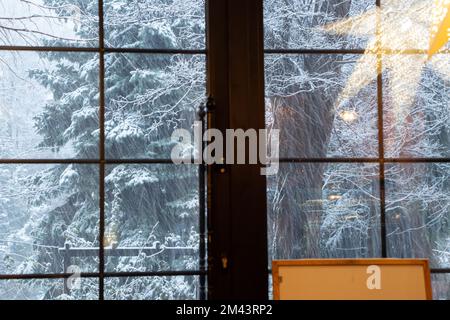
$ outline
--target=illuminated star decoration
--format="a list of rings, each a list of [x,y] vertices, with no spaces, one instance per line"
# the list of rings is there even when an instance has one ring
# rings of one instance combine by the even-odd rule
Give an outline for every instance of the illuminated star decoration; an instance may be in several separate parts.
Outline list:
[[[435,5],[433,9],[432,16],[432,23],[430,39],[430,45],[428,55],[429,59],[442,48],[447,43],[449,39],[450,21],[450,0],[435,0]]]
[[[421,77],[423,68],[428,64],[446,80],[450,80],[450,65],[447,57],[440,55],[435,55],[429,60],[427,54],[404,54],[408,49],[422,49],[425,53],[430,46],[429,40],[430,28],[433,22],[432,14],[440,7],[431,5],[430,0],[410,0],[406,6],[404,0],[385,0],[381,9],[377,7],[367,11],[360,15],[323,26],[321,30],[340,35],[350,35],[368,38],[365,52],[359,59],[337,101],[336,106],[337,112],[351,98],[355,96],[365,87],[377,78],[377,73],[370,70],[376,70],[388,73],[393,114],[395,123],[402,123],[407,116],[408,112],[414,101]],[[441,44],[441,37],[435,37],[435,44]],[[385,53],[390,50],[389,54],[383,54],[380,64],[380,53]],[[444,0],[443,2],[450,2],[450,0]],[[377,19],[379,24],[377,29]]]

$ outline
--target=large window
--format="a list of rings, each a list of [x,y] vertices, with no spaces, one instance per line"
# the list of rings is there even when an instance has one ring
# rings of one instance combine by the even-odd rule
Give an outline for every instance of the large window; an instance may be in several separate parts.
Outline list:
[[[279,175],[268,179],[269,257],[274,258],[362,258],[366,257],[429,258],[431,263],[434,297],[438,299],[450,299],[450,197],[450,164],[449,61],[447,51],[428,59],[427,53],[433,1],[359,0],[265,0],[266,123],[269,128],[281,130]]]
[[[262,298],[266,296],[267,251],[270,259],[323,258],[430,258],[435,298],[450,299],[450,133],[449,51],[427,57],[433,0],[9,0],[0,2],[0,234],[0,299],[192,299],[217,298]],[[259,165],[223,165],[173,164],[174,129],[192,131],[207,90],[213,99],[202,125],[224,129],[280,129],[279,174],[267,178],[260,175]],[[183,159],[195,155],[191,143],[178,155]]]
[[[191,129],[197,114],[197,108],[205,96],[205,2],[197,0],[9,0],[0,2],[0,175],[0,299],[205,299],[206,276],[205,263],[204,175],[202,165],[172,165],[170,151],[175,142],[171,140],[171,133],[178,128]]]

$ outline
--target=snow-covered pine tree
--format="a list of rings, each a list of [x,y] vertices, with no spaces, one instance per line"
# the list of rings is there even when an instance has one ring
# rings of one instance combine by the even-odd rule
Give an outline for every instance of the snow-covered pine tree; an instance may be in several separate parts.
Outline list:
[[[204,96],[204,58],[196,55],[165,55],[109,53],[105,55],[106,113],[106,157],[110,159],[145,158],[168,158],[174,142],[169,140],[172,130],[179,127],[191,128],[197,106]],[[114,234],[119,246],[151,247],[158,242],[165,246],[194,247],[198,245],[197,212],[198,207],[197,168],[193,166],[153,165],[123,165],[106,166],[106,235]],[[51,91],[53,99],[36,118],[36,129],[43,138],[41,144],[58,152],[59,148],[71,146],[74,158],[95,159],[99,157],[99,92],[98,88],[99,58],[96,53],[82,53],[42,52],[41,57],[52,63],[52,68],[45,70],[31,70],[29,75]],[[35,175],[26,182],[35,195],[31,200],[35,209],[26,226],[26,231],[32,235],[36,246],[62,247],[67,243],[74,247],[98,247],[99,194],[98,189],[99,174],[97,165],[81,164],[56,165]],[[202,48],[204,44],[204,16],[202,2],[172,0],[138,1],[105,0],[105,44],[114,47],[167,48]],[[160,278],[110,279],[106,281],[106,296],[110,298],[136,298],[158,299],[193,298],[196,294],[196,281],[188,277]],[[168,270],[197,269],[197,255],[169,257],[162,253],[151,257],[106,258],[107,271]],[[62,17],[72,13],[75,9],[81,15],[75,33],[80,39],[98,39],[97,1],[85,0],[66,0],[64,7],[58,0],[44,0],[45,6],[58,8],[54,12]],[[20,266],[18,272],[62,272],[62,259],[53,248],[41,248],[34,251],[35,259]],[[72,42],[60,38],[44,40],[47,46],[76,45],[98,46],[97,40]],[[98,262],[96,258],[80,258],[71,263],[81,265],[83,271],[96,271]],[[97,289],[91,280],[81,290],[72,292],[75,297],[91,296]],[[62,292],[55,290],[51,294],[55,298]]]

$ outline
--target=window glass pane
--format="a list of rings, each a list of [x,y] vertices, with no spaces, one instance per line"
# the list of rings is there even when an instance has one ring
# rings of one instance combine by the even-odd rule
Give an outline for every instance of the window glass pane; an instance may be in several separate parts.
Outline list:
[[[266,120],[268,129],[280,129],[280,157],[298,157],[302,158],[311,157],[315,158],[324,157],[378,157],[377,126],[376,61],[373,61],[373,68],[365,68],[364,73],[370,76],[365,87],[355,92],[354,81],[360,78],[361,71],[358,60],[362,57],[355,55],[266,55]]]
[[[385,148],[387,157],[425,158],[432,157],[450,157],[450,115],[449,111],[450,101],[450,90],[448,85],[450,78],[450,62],[446,54],[435,55],[429,62],[426,55],[388,55],[383,58],[384,69],[383,84],[383,96]]]
[[[290,164],[282,163],[277,176],[270,177],[268,181],[268,203],[269,249],[270,257],[277,259],[318,258],[352,258],[375,257],[380,256],[379,202],[378,166],[374,164],[322,164],[318,163],[296,164]]]
[[[25,52],[8,52],[2,51],[0,55],[0,121],[2,125],[0,129],[0,158],[4,159],[55,158],[97,158],[99,129],[98,118],[98,55],[89,53]]]
[[[107,215],[105,239],[107,270],[112,271],[140,271],[197,270],[199,257],[198,210],[199,199],[198,194],[198,167],[193,165],[118,165],[108,167],[106,182],[106,211]]]
[[[205,0],[105,0],[105,43],[110,47],[126,47],[160,49],[205,49]]]
[[[106,59],[106,96],[107,100],[106,113],[106,140],[107,158],[169,158],[173,147],[177,141],[171,141],[171,135],[175,129],[181,129],[192,130],[198,107],[205,97],[205,57],[201,55],[179,55],[107,54]],[[186,157],[190,157],[189,152]]]
[[[0,300],[94,300],[98,299],[98,279],[81,278],[75,287],[68,292],[64,293],[64,279],[50,279],[14,280],[0,280]]]
[[[386,166],[386,199],[388,246],[388,253],[390,257],[409,258],[429,258],[432,267],[450,267],[450,229],[449,225],[450,215],[449,204],[450,164],[398,164]]]
[[[450,274],[432,274],[432,278],[433,298],[435,300],[450,300]]]
[[[346,0],[321,0],[317,1],[305,0],[264,0],[265,49],[309,48],[314,49],[324,48],[328,49],[343,48],[365,48],[368,39],[373,40],[376,25],[374,0],[360,0],[356,1]]]
[[[0,122],[6,124],[0,128],[0,159],[19,163],[23,160],[72,159],[99,160],[100,119],[99,114],[99,53],[83,51],[97,51],[99,30],[98,1],[62,0],[11,0],[8,4],[0,2],[0,46],[92,47],[67,53],[65,48],[53,51],[0,51]],[[99,271],[99,207],[100,197],[98,164],[0,164],[0,275],[29,274],[33,275]],[[107,166],[105,184],[106,229],[105,240],[106,269],[115,272],[128,271],[194,270],[199,269],[198,191],[198,166],[128,165]],[[105,53],[105,152],[108,159],[168,158],[176,141],[170,140],[174,129],[192,130],[198,107],[205,96],[205,55],[145,54]],[[205,50],[205,0],[103,0],[105,47],[120,48]],[[105,294],[115,299],[198,299],[198,277],[194,276],[105,279]],[[0,280],[0,298],[19,299],[98,299],[98,278],[83,279],[80,288],[64,289],[64,279]],[[187,144],[186,157],[191,156],[192,146]]]
[[[198,277],[194,276],[176,276],[168,277],[150,277],[128,278],[109,278],[105,279],[105,299],[108,300],[194,300],[198,299],[199,285]]]
[[[268,298],[269,300],[273,300],[273,279],[272,274],[269,274],[268,287]]]
[[[94,46],[98,45],[98,0],[86,1],[62,0],[8,0],[0,2],[0,45],[46,46],[75,46],[79,47]]]
[[[382,47],[389,49],[424,49],[429,50],[430,32],[432,17],[432,12],[435,1],[423,0],[409,0],[405,1],[391,0],[381,0],[381,22],[382,30],[381,35]]]
[[[71,164],[67,165],[0,165],[0,274],[41,274],[64,273],[64,266],[75,266],[83,272],[91,272],[97,270],[98,261],[95,257],[84,255],[72,256],[70,253],[67,257],[61,250],[66,244],[73,248],[87,248],[98,247],[98,196],[98,170],[96,165],[82,165]]]

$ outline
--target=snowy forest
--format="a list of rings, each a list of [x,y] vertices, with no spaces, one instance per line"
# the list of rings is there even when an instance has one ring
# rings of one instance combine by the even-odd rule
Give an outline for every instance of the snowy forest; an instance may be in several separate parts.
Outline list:
[[[284,158],[330,158],[377,159],[384,149],[384,157],[404,159],[443,158],[450,156],[450,61],[445,54],[438,54],[428,61],[425,54],[385,54],[382,63],[383,141],[379,141],[377,70],[380,66],[374,50],[378,49],[375,0],[264,0],[265,49],[364,49],[364,54],[266,54],[266,120],[268,129],[281,129],[280,156]],[[78,159],[86,162],[51,164],[0,164],[0,274],[60,274],[66,272],[67,258],[63,253],[65,247],[95,251],[99,246],[99,166],[94,162],[100,155],[99,102],[99,55],[96,51],[22,51],[0,50],[0,160],[25,159]],[[268,215],[269,255],[272,259],[381,257],[381,232],[380,166],[377,161],[331,162],[281,163],[279,174],[268,178]],[[117,164],[105,166],[105,247],[137,249],[138,254],[129,256],[105,256],[105,272],[120,272],[197,270],[199,266],[198,193],[198,168],[193,165],[151,164]],[[170,138],[174,129],[182,128],[192,130],[197,108],[205,96],[205,56],[201,54],[154,54],[109,52],[105,54],[105,159],[168,159],[174,143]],[[387,251],[389,257],[428,257],[433,268],[450,268],[450,163],[388,162],[384,166]],[[111,48],[205,49],[205,0],[104,0],[104,45]],[[99,46],[98,2],[94,0],[0,0],[0,46],[28,46],[94,48]],[[429,10],[433,0],[382,0],[382,45],[395,49],[427,49],[429,30]],[[194,299],[198,297],[199,283],[197,276],[105,278],[105,299]],[[34,280],[0,280],[0,299],[98,299],[98,279],[82,278],[81,287],[66,292],[62,279]],[[77,254],[69,262],[83,272],[98,272],[98,255]],[[450,275],[433,274],[434,298],[450,300]],[[156,251],[150,255],[144,248],[151,248]]]

